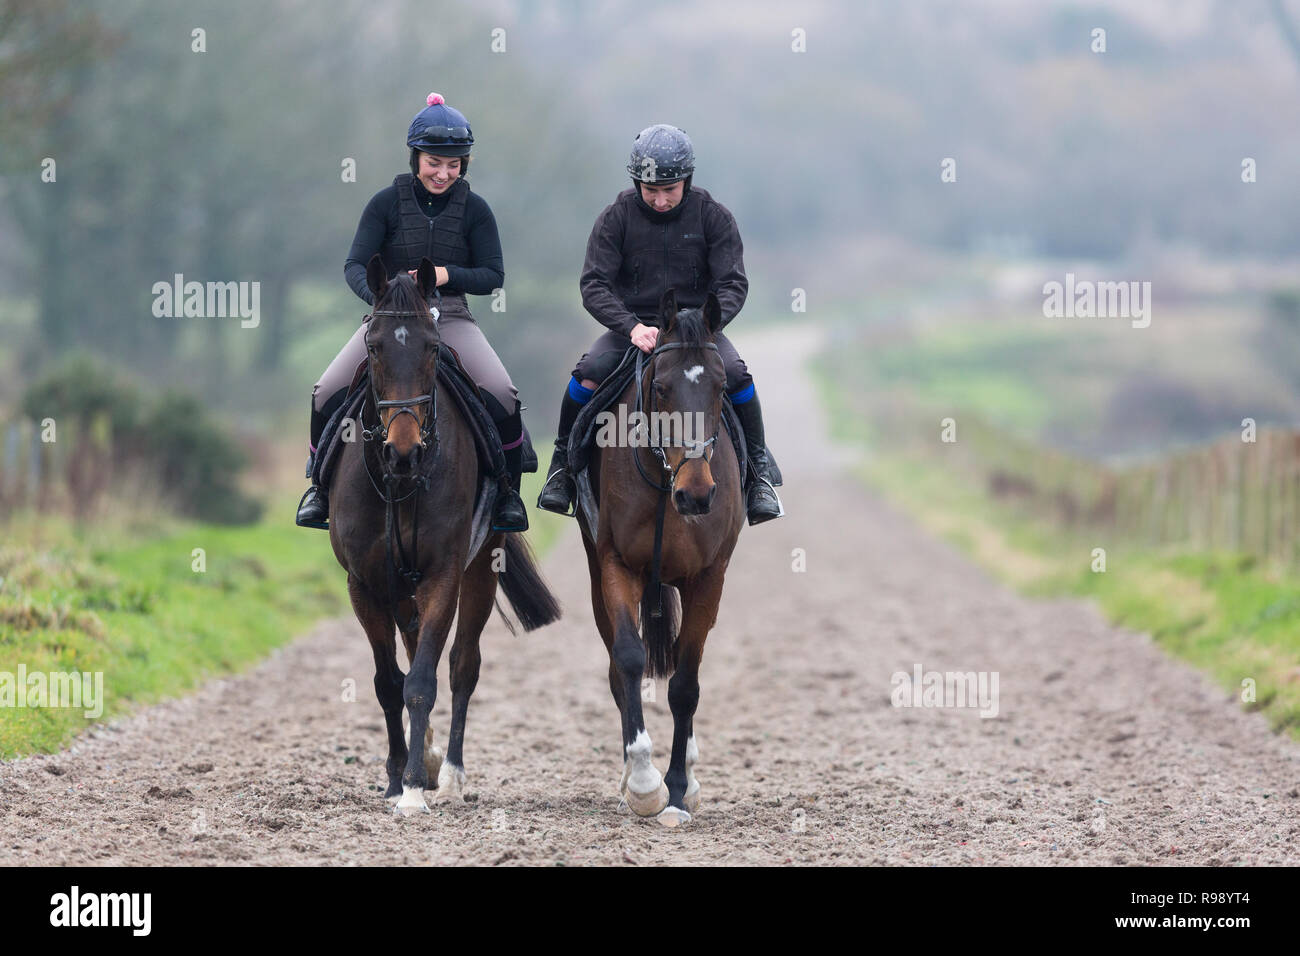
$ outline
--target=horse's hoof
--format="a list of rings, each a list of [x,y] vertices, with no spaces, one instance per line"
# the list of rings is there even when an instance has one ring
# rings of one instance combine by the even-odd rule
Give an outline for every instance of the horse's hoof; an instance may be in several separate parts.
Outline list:
[[[668,828],[675,828],[681,825],[688,823],[692,820],[692,814],[683,809],[671,806],[667,806],[656,817],[659,823]]]
[[[466,780],[466,775],[463,769],[454,766],[447,762],[442,762],[437,781],[437,789],[433,800],[438,803],[464,803],[463,791]]]
[[[694,783],[693,787],[689,788],[683,797],[683,805],[690,814],[694,814],[698,809],[700,801],[700,787],[698,783]]]
[[[629,787],[625,792],[625,798],[628,805],[637,815],[643,817],[656,816],[667,806],[669,797],[668,789],[664,783],[660,782],[658,788],[645,794],[638,794]]]
[[[415,788],[404,786],[402,795],[393,809],[394,814],[404,817],[409,817],[421,813],[427,813],[431,812],[424,799],[422,788]]]

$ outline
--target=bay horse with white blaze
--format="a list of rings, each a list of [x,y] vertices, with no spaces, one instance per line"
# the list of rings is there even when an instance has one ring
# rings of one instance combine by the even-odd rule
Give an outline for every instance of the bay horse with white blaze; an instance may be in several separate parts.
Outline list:
[[[435,799],[462,800],[465,777],[462,751],[467,708],[480,672],[479,637],[495,603],[498,580],[496,556],[501,558],[500,583],[522,626],[529,631],[558,619],[559,605],[539,575],[529,548],[518,533],[491,533],[470,561],[472,520],[480,481],[479,460],[470,425],[437,376],[440,336],[428,302],[435,293],[435,268],[427,257],[420,262],[415,280],[403,273],[390,282],[382,259],[376,254],[367,265],[367,283],[375,299],[366,337],[370,390],[361,414],[361,442],[345,442],[332,482],[329,529],[334,553],[346,572],[352,607],[369,640],[376,664],[375,687],[386,721],[389,744],[387,798],[400,798],[393,810],[402,814],[428,812],[423,789],[436,786]],[[457,634],[449,656],[453,714],[445,759],[434,745],[429,718],[437,693],[436,669],[458,608]],[[397,663],[394,627],[401,627],[410,667],[404,676]],[[409,714],[409,745],[403,737],[402,708]]]
[[[581,508],[578,515],[588,559],[595,620],[610,657],[609,682],[622,719],[623,775],[620,788],[632,810],[640,816],[656,816],[666,827],[688,822],[699,805],[700,788],[692,770],[699,757],[692,724],[699,697],[698,671],[708,633],[715,623],[727,567],[746,516],[741,474],[735,450],[725,435],[719,440],[726,374],[714,337],[722,323],[718,299],[710,293],[702,309],[677,311],[673,289],[660,299],[659,338],[648,360],[638,354],[637,375],[618,400],[624,405],[703,421],[714,437],[670,444],[604,443],[592,455],[588,473],[598,505],[598,528],[591,528]],[[667,698],[675,723],[668,774],[662,777],[652,760],[652,743],[643,720],[641,685],[644,676],[671,676]],[[681,600],[680,630],[674,596],[678,592]],[[638,609],[643,634],[638,633]]]

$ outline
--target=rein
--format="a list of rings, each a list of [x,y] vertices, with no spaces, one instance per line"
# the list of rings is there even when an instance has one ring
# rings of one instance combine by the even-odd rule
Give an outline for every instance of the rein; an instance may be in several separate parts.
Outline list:
[[[659,493],[656,506],[654,544],[649,587],[653,597],[651,617],[662,618],[662,596],[661,575],[663,532],[668,494],[674,484],[678,473],[687,461],[704,455],[706,462],[711,460],[710,448],[715,446],[718,433],[716,429],[713,436],[705,441],[683,439],[683,443],[695,454],[686,454],[674,469],[668,462],[662,445],[656,444],[650,446],[667,476],[667,481],[662,485],[650,478],[641,464],[639,446],[633,449],[633,459],[643,480]],[[636,359],[636,412],[643,412],[644,372],[652,367],[645,362],[645,353],[639,350]],[[718,351],[717,344],[709,342],[699,346],[690,346],[683,342],[671,342],[656,347],[650,354],[651,360],[663,351],[681,348],[694,347]]]
[[[373,374],[369,374],[369,352],[367,357],[369,401],[375,410],[376,425],[372,428],[362,427],[361,434],[364,443],[375,442],[380,465],[383,489],[377,483],[364,447],[362,453],[364,468],[372,486],[385,503],[386,562],[390,606],[395,617],[398,601],[407,598],[412,599],[423,574],[418,566],[418,540],[421,491],[429,488],[431,470],[437,459],[437,380],[435,368],[434,382],[428,393],[407,399],[379,400]],[[419,417],[413,409],[428,404],[428,413],[419,431],[421,460],[418,470],[408,475],[399,475],[391,471],[381,447],[387,440],[389,427],[399,415],[410,414],[419,423]],[[403,544],[396,506],[414,497],[409,559]],[[419,320],[419,313],[399,310],[375,310],[371,316],[386,315]],[[419,608],[415,606],[408,624],[401,629],[408,633],[418,625]],[[412,488],[398,498],[395,490],[400,482],[412,480]],[[383,422],[382,411],[386,408],[397,408],[387,427]],[[405,583],[407,593],[399,596],[397,582],[399,578]],[[432,438],[433,454],[423,455],[429,447]],[[437,312],[434,308],[431,321],[436,320]]]

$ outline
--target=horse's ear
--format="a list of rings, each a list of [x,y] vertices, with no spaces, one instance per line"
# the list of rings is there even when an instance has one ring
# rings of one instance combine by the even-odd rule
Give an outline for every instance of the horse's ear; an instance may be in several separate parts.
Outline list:
[[[711,334],[716,334],[721,327],[722,321],[720,304],[715,293],[709,292],[703,307],[703,314],[709,330]]]
[[[367,285],[373,296],[375,303],[379,301],[387,290],[387,271],[381,256],[377,253],[372,256],[367,265],[366,272]]]
[[[428,257],[423,257],[417,269],[416,283],[418,292],[423,299],[427,299],[433,296],[436,285],[436,273],[435,266]]]
[[[659,306],[659,326],[665,335],[671,331],[676,324],[677,306],[674,288],[669,288],[662,294]]]

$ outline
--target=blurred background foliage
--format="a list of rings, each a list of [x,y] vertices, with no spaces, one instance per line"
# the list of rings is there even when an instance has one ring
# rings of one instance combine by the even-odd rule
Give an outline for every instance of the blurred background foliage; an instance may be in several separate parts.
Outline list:
[[[962,2],[749,4],[740,16],[730,4],[663,0],[650,18],[633,5],[572,0],[313,4],[302,0],[68,2],[0,0],[0,409],[17,410],[29,385],[72,351],[91,355],[147,393],[181,388],[226,423],[242,446],[280,457],[278,475],[300,470],[310,386],[364,312],[341,278],[344,259],[365,201],[405,168],[404,130],[431,88],[468,113],[477,138],[471,181],[497,214],[506,257],[506,311],[470,303],[520,386],[532,431],[547,432],[572,361],[601,329],[583,312],[576,285],[591,221],[628,181],[622,167],[636,130],[669,121],[689,130],[699,153],[698,182],[731,208],[742,227],[752,285],[746,321],[789,316],[792,290],[806,290],[809,312],[793,320],[833,319],[852,329],[913,328],[937,322],[975,323],[975,344],[943,378],[957,389],[1006,399],[990,411],[1074,451],[1121,456],[1220,435],[1243,404],[1265,421],[1288,421],[1300,406],[1300,281],[1299,125],[1291,121],[1300,92],[1291,8],[1280,2]],[[1190,318],[1171,339],[1193,360],[1150,376],[1135,335],[1076,341],[1035,315],[1041,283],[1070,269],[1153,279],[1164,324],[1185,304]],[[189,281],[260,281],[261,324],[245,330],[236,318],[154,318],[152,285],[179,274]],[[914,381],[935,379],[933,356],[899,353],[890,372]],[[1231,364],[1208,362],[1217,349],[1196,336],[1207,327],[1235,337]],[[958,182],[939,183],[942,158],[957,158]],[[1258,182],[1241,183],[1244,156],[1258,161]],[[1107,30],[1106,53],[1090,50],[1094,28]],[[57,162],[57,183],[41,182],[44,158]],[[1141,428],[1120,428],[1134,406],[1146,416]],[[342,181],[344,160],[356,160],[357,182]],[[205,30],[206,53],[191,50],[194,29]]]
[[[633,135],[657,121],[685,127],[697,144],[697,183],[732,209],[743,233],[751,288],[741,323],[820,323],[832,341],[815,372],[842,436],[865,444],[867,480],[1019,586],[1095,596],[1109,613],[1213,671],[1226,684],[1255,673],[1269,717],[1300,732],[1299,604],[1294,576],[1300,552],[1300,140],[1300,0],[910,0],[906,2],[662,0],[651,7],[617,0],[0,0],[0,653],[35,648],[50,667],[161,662],[128,696],[171,693],[207,671],[240,667],[341,602],[328,538],[293,528],[290,515],[302,488],[310,387],[365,312],[341,275],[358,219],[369,198],[406,168],[405,129],[432,89],[468,114],[477,139],[470,181],[496,212],[506,257],[505,311],[477,298],[470,305],[520,387],[530,430],[545,444],[569,370],[601,328],[582,310],[577,282],[592,221],[622,188]],[[1152,282],[1151,327],[1114,319],[1045,319],[1043,285],[1066,276]],[[261,283],[260,320],[154,317],[153,285],[184,280]],[[0,751],[59,744],[71,727],[0,729]],[[1124,574],[1092,574],[1081,557],[1101,539]],[[215,574],[191,572],[194,542],[210,549]],[[934,441],[941,417],[958,421],[959,446]],[[1242,446],[1243,419],[1259,425],[1261,442]],[[45,418],[58,421],[56,445],[37,438]],[[956,160],[957,182],[940,182],[941,162]],[[536,521],[543,545],[561,519]]]

